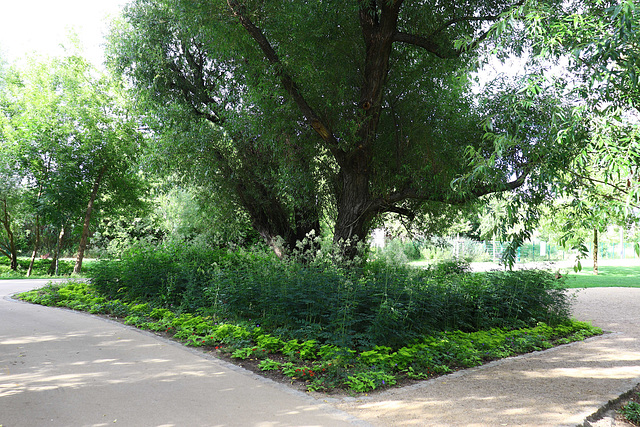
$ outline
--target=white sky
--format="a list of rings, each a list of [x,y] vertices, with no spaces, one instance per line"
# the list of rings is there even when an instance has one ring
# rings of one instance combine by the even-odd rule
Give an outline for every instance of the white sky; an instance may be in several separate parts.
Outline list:
[[[69,31],[73,30],[77,33],[83,47],[84,55],[97,65],[102,64],[102,49],[101,45],[108,28],[107,16],[115,16],[128,0],[0,0],[0,57],[9,62],[15,62],[26,55],[36,52],[43,55],[57,56],[63,54],[62,43],[67,44]]]

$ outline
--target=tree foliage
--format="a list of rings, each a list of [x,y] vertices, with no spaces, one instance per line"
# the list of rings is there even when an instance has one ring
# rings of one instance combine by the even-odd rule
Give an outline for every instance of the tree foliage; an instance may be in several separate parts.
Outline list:
[[[53,258],[58,255],[63,238],[77,232],[81,236],[76,267],[76,272],[80,271],[84,252],[89,234],[89,226],[93,209],[114,211],[119,207],[136,205],[141,189],[141,181],[135,171],[137,157],[141,140],[137,122],[126,112],[124,100],[116,82],[98,72],[79,55],[72,55],[63,58],[49,59],[31,59],[27,68],[12,70],[12,79],[5,81],[6,101],[3,106],[4,130],[2,136],[3,150],[10,154],[14,164],[11,172],[20,191],[22,203],[27,206],[31,218],[25,225],[30,224],[34,247],[32,259],[37,255],[41,233],[52,233],[58,236]],[[3,173],[4,181],[11,177]]]
[[[594,233],[594,240],[604,226],[619,223],[637,222],[637,211],[640,206],[640,125],[638,113],[640,57],[637,50],[640,45],[639,21],[640,11],[636,2],[629,0],[591,2],[567,8],[562,15],[553,17],[542,9],[534,13],[523,8],[520,13],[529,13],[526,35],[532,42],[535,54],[542,58],[563,58],[569,73],[564,79],[567,84],[565,91],[575,99],[574,112],[588,118],[589,132],[588,143],[581,148],[565,172],[565,183],[557,192],[570,202],[566,203],[567,217],[574,227],[564,231],[570,233],[581,227],[590,228]],[[636,242],[636,252],[640,255],[640,246]],[[577,242],[578,248],[584,244]],[[597,257],[594,251],[594,262]]]
[[[478,93],[472,77],[481,62],[508,52],[521,56],[532,45],[523,39],[508,49],[496,48],[505,35],[519,32],[509,21],[525,21],[525,16],[515,14],[525,2],[477,1],[457,3],[394,1],[304,2],[136,0],[125,9],[122,21],[113,28],[110,46],[111,66],[130,77],[137,97],[143,101],[164,159],[179,159],[170,164],[191,171],[220,191],[228,191],[235,203],[248,213],[256,230],[272,245],[277,235],[290,245],[321,224],[329,224],[336,242],[362,240],[380,216],[389,212],[409,218],[440,210],[441,204],[462,205],[495,192],[516,191],[518,203],[534,206],[546,200],[558,171],[566,167],[584,142],[585,126],[571,114],[559,88],[534,86],[530,81],[503,81]],[[535,3],[557,17],[564,13],[563,1],[547,1]]]

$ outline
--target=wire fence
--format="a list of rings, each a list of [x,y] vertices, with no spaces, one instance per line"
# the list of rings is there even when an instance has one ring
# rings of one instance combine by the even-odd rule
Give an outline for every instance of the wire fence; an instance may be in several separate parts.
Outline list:
[[[507,242],[491,241],[475,241],[467,239],[458,239],[454,238],[449,240],[452,250],[452,256],[471,259],[475,261],[484,261],[499,262],[506,247]],[[532,241],[521,246],[517,252],[516,262],[532,262],[569,260],[575,258],[575,252],[561,246],[542,241]],[[598,243],[598,259],[632,259],[637,258],[634,248],[634,243],[623,242],[625,243]],[[593,254],[593,245],[588,244],[589,255]]]

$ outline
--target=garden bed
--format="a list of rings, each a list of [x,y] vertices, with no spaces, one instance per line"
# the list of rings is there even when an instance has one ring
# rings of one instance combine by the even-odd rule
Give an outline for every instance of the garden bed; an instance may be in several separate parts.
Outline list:
[[[86,283],[71,283],[63,285],[50,285],[42,289],[20,294],[22,299],[40,304],[67,307],[110,316],[129,325],[154,332],[208,352],[259,374],[302,390],[329,393],[362,393],[410,384],[506,357],[549,348],[557,345],[580,340],[603,332],[583,322],[566,321],[553,327],[540,322],[534,327],[508,330],[497,328],[473,332],[443,331],[424,336],[404,346],[393,347],[377,345],[367,349],[356,349],[324,343],[314,340],[285,339],[271,333],[254,323],[246,322],[233,324],[217,321],[209,316],[200,316],[188,313],[177,314],[169,309],[154,307],[147,303],[137,304],[105,299]]]

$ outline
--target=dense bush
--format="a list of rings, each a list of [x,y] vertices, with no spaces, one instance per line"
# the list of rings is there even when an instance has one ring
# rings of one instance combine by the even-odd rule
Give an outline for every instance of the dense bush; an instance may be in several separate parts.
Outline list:
[[[147,301],[158,307],[178,308],[185,312],[200,312],[222,319],[249,320],[284,338],[316,339],[320,342],[359,348],[381,345],[397,348],[430,333],[452,330],[471,331],[532,326],[539,322],[555,325],[569,317],[569,304],[561,282],[548,272],[534,270],[506,272],[470,273],[463,266],[449,264],[427,270],[421,270],[388,265],[382,261],[370,262],[363,267],[342,268],[323,262],[281,261],[265,251],[231,252],[173,245],[164,247],[139,247],[130,251],[122,260],[103,262],[94,269],[93,284],[104,295],[126,301]]]
[[[120,260],[101,260],[92,267],[92,282],[97,290],[110,298],[120,298],[127,301],[149,301],[159,306],[180,308],[185,311],[195,311],[203,306],[202,295],[207,284],[219,269],[227,269],[241,262],[242,252],[233,252],[221,249],[212,249],[173,243],[161,246],[147,245],[136,245],[125,252]],[[246,258],[251,259],[250,253]]]

